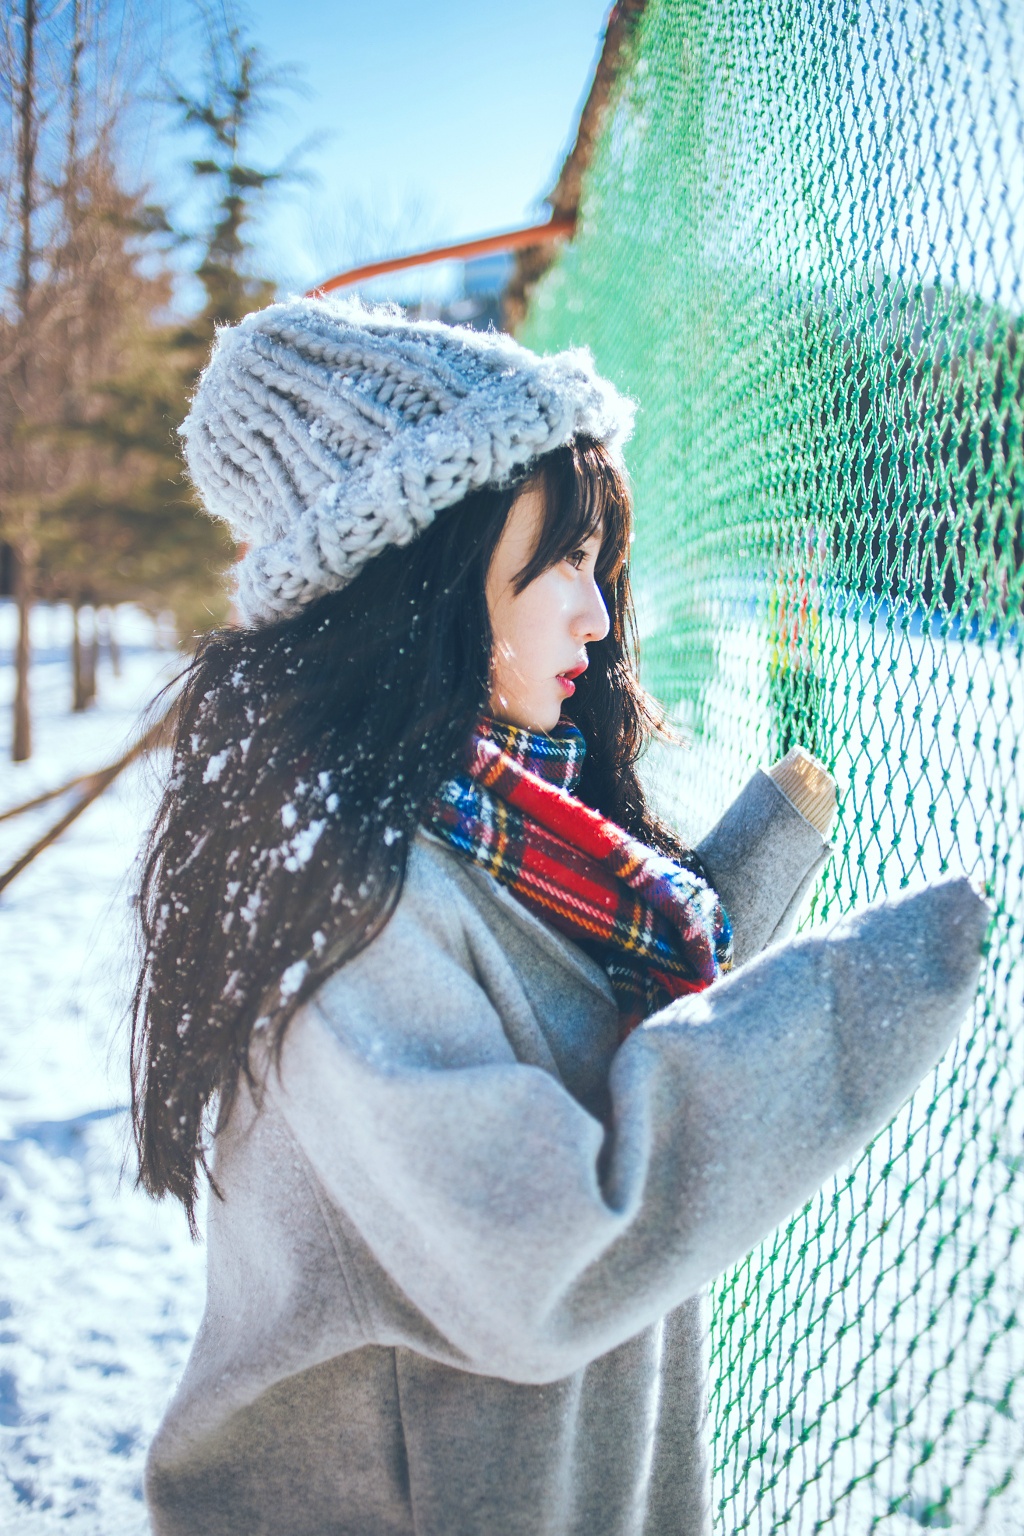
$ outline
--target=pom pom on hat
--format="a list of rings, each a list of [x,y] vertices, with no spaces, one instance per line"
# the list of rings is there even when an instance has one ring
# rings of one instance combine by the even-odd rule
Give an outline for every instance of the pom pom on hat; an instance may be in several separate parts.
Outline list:
[[[366,562],[388,545],[406,545],[432,522],[436,514],[482,486],[508,484],[533,460],[584,433],[603,443],[618,461],[632,425],[633,405],[597,374],[586,349],[539,357],[503,334],[406,319],[394,308],[368,308],[356,300],[302,299],[271,306],[220,332],[182,428],[188,469],[209,514],[224,521],[247,551],[236,567],[238,606],[246,622],[257,623],[292,615],[313,598],[346,585]]]

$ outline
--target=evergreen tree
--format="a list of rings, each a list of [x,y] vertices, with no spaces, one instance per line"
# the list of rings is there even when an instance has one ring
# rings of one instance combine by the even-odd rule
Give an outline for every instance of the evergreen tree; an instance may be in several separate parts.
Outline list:
[[[195,91],[169,81],[168,93],[183,128],[200,130],[207,152],[191,161],[192,174],[211,192],[211,216],[206,228],[191,235],[202,251],[195,271],[205,290],[205,304],[191,333],[204,350],[217,324],[234,322],[274,298],[274,284],[253,272],[252,225],[270,192],[301,175],[297,162],[302,147],[274,168],[260,168],[252,164],[246,150],[255,125],[271,110],[277,93],[296,84],[291,70],[269,67],[260,51],[238,24],[221,25],[210,13],[205,13],[205,56],[201,82]]]
[[[204,50],[198,87],[168,85],[168,99],[182,130],[202,135],[202,152],[190,163],[196,186],[207,192],[208,219],[189,230],[125,185],[118,152],[133,101],[108,91],[99,39],[115,14],[114,0],[98,0],[86,10],[79,0],[41,12],[34,0],[22,0],[0,23],[0,57],[10,132],[0,126],[0,495],[0,539],[6,544],[20,610],[14,757],[30,753],[28,616],[34,599],[67,600],[74,606],[135,601],[154,611],[173,610],[183,637],[226,618],[223,573],[234,552],[226,535],[196,508],[185,476],[177,432],[218,323],[232,322],[273,298],[273,284],[256,271],[250,231],[269,193],[297,173],[292,162],[261,170],[247,152],[253,128],[290,77],[270,69],[243,30],[203,10]],[[204,295],[197,314],[174,322],[172,252],[191,249]],[[80,706],[89,700],[86,650],[77,645],[74,696]],[[46,91],[40,88],[39,58],[47,58]],[[87,86],[94,110],[82,111]]]
[[[232,322],[273,298],[273,283],[255,273],[249,230],[267,194],[296,172],[290,163],[265,171],[250,164],[244,152],[252,129],[288,76],[266,68],[258,51],[237,26],[221,27],[205,16],[205,59],[200,85],[194,92],[172,82],[167,91],[182,128],[202,130],[205,154],[190,162],[197,183],[212,190],[208,219],[202,228],[186,230],[162,208],[135,199],[108,211],[108,225],[135,239],[163,237],[165,242],[197,251],[195,270],[206,295],[198,313],[183,322],[158,321],[172,305],[169,272],[143,280],[136,262],[133,303],[121,308],[119,364],[93,383],[90,405],[83,405],[64,436],[79,434],[104,451],[103,474],[81,478],[60,503],[52,525],[61,532],[46,554],[49,593],[96,603],[136,602],[153,611],[173,610],[183,639],[226,619],[223,574],[234,552],[227,534],[198,511],[185,477],[177,431],[219,323]]]

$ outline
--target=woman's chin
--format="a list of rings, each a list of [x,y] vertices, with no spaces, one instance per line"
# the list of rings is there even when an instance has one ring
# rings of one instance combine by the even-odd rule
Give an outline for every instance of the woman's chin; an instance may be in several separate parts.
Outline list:
[[[536,733],[549,733],[555,729],[561,716],[565,695],[556,700],[521,701],[491,700],[490,713],[495,720]]]
[[[555,729],[561,716],[564,699],[560,698],[555,704],[546,704],[543,709],[538,708],[532,715],[532,722],[527,728],[535,732],[550,733]]]

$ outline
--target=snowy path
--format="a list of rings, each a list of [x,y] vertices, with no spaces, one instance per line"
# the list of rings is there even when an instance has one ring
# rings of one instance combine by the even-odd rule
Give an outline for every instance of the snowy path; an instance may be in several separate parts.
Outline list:
[[[130,771],[0,896],[0,1339],[0,1528],[9,1536],[71,1530],[79,1536],[135,1536],[147,1530],[140,1482],[146,1447],[187,1353],[203,1304],[203,1250],[190,1244],[182,1215],[135,1192],[120,1170],[127,1148],[127,1049],[124,1004],[131,949],[128,910],[129,872],[153,796],[152,768]],[[70,715],[65,612],[38,614],[34,675],[36,751],[32,763],[15,768],[0,760],[0,809],[115,757],[175,658],[156,646],[152,625],[140,617],[124,616],[124,675],[117,681],[101,668],[99,707],[78,717]],[[0,866],[5,868],[56,816],[53,806],[0,825]],[[1,665],[0,751],[9,753],[11,667]],[[0,603],[0,665],[10,657],[14,614]]]

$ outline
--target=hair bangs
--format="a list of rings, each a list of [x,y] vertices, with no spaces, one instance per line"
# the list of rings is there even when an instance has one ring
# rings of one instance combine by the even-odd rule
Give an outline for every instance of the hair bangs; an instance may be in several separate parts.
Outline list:
[[[544,501],[544,518],[535,553],[516,579],[516,591],[522,591],[538,576],[584,544],[599,528],[603,534],[597,565],[597,579],[603,587],[613,584],[628,560],[632,521],[628,487],[605,447],[592,438],[580,436],[546,456],[533,482],[541,488]]]

